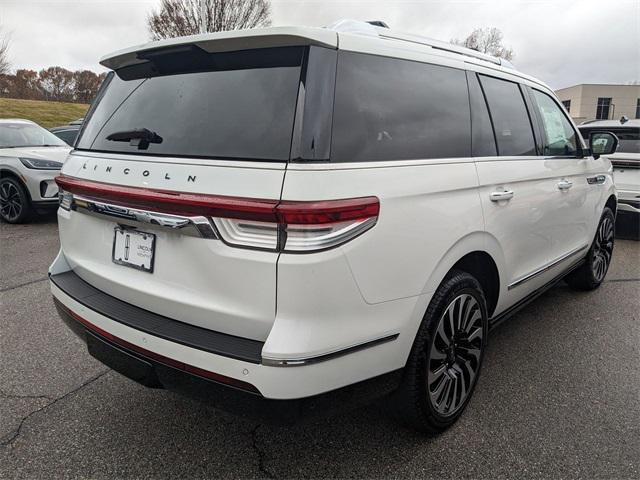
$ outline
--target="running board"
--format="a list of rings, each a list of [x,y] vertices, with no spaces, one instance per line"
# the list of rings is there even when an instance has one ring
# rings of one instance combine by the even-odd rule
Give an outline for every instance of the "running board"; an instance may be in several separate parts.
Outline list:
[[[585,260],[583,257],[566,270],[544,285],[531,293],[509,308],[495,317],[492,317],[489,321],[489,328],[493,329],[512,316],[528,304],[534,300],[561,281],[566,276],[570,273],[584,264]]]

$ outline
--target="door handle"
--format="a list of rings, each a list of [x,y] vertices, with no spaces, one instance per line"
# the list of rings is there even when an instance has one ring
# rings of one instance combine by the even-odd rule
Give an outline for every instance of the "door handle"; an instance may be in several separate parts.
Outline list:
[[[511,190],[508,190],[504,191],[496,191],[491,193],[490,196],[490,200],[494,202],[497,202],[505,200],[509,200],[514,197],[514,192]]]
[[[569,181],[570,180],[562,179],[557,185],[557,186],[559,190],[564,191],[569,189],[573,186],[573,182]]]

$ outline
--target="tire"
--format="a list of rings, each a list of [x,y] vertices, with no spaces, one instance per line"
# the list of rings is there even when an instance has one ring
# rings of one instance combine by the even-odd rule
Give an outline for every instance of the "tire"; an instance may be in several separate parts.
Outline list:
[[[587,254],[583,265],[565,277],[566,283],[572,288],[577,290],[586,291],[594,290],[599,287],[604,279],[609,268],[613,251],[615,239],[615,218],[613,212],[609,207],[605,207],[598,226],[594,240]]]
[[[26,222],[31,216],[33,211],[28,193],[22,184],[16,179],[10,177],[0,178],[0,217],[4,222],[16,224]]]
[[[405,368],[402,382],[393,399],[395,413],[403,423],[419,431],[432,435],[440,433],[452,425],[462,414],[471,397],[478,379],[485,349],[488,331],[488,323],[486,303],[483,291],[479,283],[473,276],[461,271],[452,271],[444,280],[434,295],[424,316]],[[451,342],[452,325],[465,327],[457,330],[468,332],[456,334],[454,342]],[[454,323],[450,323],[449,313],[453,313]]]

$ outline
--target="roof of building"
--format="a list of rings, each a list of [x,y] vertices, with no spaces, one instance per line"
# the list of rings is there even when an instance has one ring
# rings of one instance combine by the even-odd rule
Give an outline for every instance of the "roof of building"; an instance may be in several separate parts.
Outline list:
[[[586,121],[580,124],[579,127],[605,127],[609,128],[614,127],[640,127],[640,119],[627,119],[623,123],[622,118],[618,120],[594,120]]]
[[[640,84],[627,84],[605,83],[580,83],[582,84],[577,84],[557,89],[556,90],[556,91],[569,89],[572,88],[583,86],[597,86],[620,87],[631,87],[640,88]]]

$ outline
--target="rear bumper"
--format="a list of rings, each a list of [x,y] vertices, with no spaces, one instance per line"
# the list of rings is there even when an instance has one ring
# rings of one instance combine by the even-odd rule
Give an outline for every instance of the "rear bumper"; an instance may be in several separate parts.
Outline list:
[[[396,389],[401,379],[402,371],[398,370],[329,392],[300,399],[284,400],[266,399],[253,385],[192,367],[188,372],[189,366],[129,343],[97,327],[73,312],[54,296],[54,301],[59,314],[67,326],[86,343],[89,353],[101,362],[123,375],[149,388],[164,388],[196,399],[241,416],[281,423],[288,423],[319,414],[335,413],[366,404]]]
[[[42,214],[47,213],[55,212],[57,210],[59,203],[57,199],[53,200],[32,201],[32,205],[38,213]]]
[[[61,317],[85,341],[90,338],[90,351],[96,337],[117,351],[121,351],[151,365],[150,376],[136,374],[140,369],[140,364],[124,370],[109,360],[110,356],[99,358],[106,364],[139,382],[151,387],[162,387],[195,395],[190,386],[197,384],[217,389],[222,388],[269,403],[301,399],[303,406],[296,406],[296,410],[314,409],[309,405],[325,404],[324,396],[329,392],[342,398],[343,404],[362,403],[363,399],[384,395],[397,387],[401,370],[392,365],[386,369],[381,359],[397,346],[394,336],[382,343],[374,342],[359,349],[346,349],[342,354],[295,366],[275,366],[263,361],[261,354],[264,343],[215,332],[167,318],[139,308],[109,296],[85,282],[70,269],[58,273],[54,268],[51,273],[51,289]],[[367,374],[367,367],[373,367],[377,370],[374,374]],[[205,398],[210,400],[213,396],[206,393]]]

